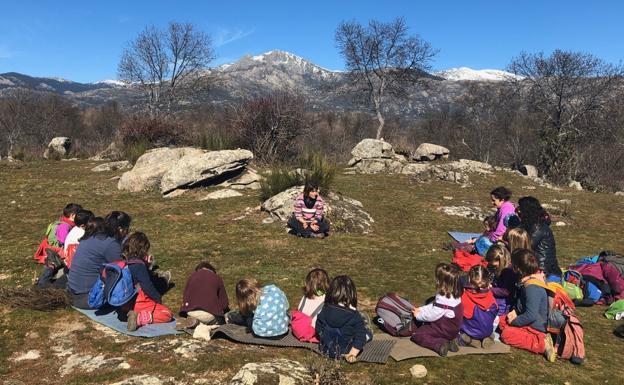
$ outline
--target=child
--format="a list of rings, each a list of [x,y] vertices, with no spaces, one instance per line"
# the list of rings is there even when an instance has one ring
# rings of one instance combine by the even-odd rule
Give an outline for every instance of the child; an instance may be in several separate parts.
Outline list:
[[[289,305],[287,298],[281,289],[274,285],[268,285],[261,287],[257,280],[250,278],[240,279],[236,286],[236,296],[238,304],[238,314],[235,312],[228,313],[228,322],[247,326],[256,336],[268,338],[279,338],[288,333],[288,329],[290,318],[288,313]]]
[[[328,235],[329,229],[329,223],[324,217],[325,214],[324,201],[320,195],[318,182],[309,179],[305,184],[303,192],[298,195],[295,200],[293,216],[288,220],[288,226],[295,235],[304,237],[323,238]]]
[[[195,270],[188,279],[184,291],[182,305],[180,309],[180,315],[187,318],[181,320],[176,324],[176,328],[192,328],[197,326],[200,322],[209,325],[225,323],[224,315],[228,310],[229,305],[227,293],[222,278],[217,274],[216,270],[210,262],[206,261],[202,261],[196,266]]]
[[[499,244],[492,246],[486,255],[486,260],[488,263],[488,267],[492,273],[492,293],[495,297],[498,308],[498,316],[504,316],[511,310],[511,306],[515,303],[517,276],[512,267],[511,262],[511,256],[507,248]],[[499,323],[495,321],[496,326]]]
[[[173,314],[167,307],[162,304],[161,296],[154,286],[151,280],[148,271],[147,266],[151,257],[149,255],[150,242],[145,234],[140,232],[135,232],[129,236],[123,247],[122,255],[125,260],[132,275],[134,286],[140,285],[137,296],[128,314],[127,331],[135,331],[139,327],[150,324],[157,323],[165,323],[170,322],[173,318]]]
[[[464,320],[460,328],[460,344],[486,348],[492,345],[494,341],[492,337],[494,320],[497,316],[498,311],[495,299],[490,289],[491,281],[491,277],[489,271],[481,265],[472,266],[468,274],[468,284],[464,289],[462,300]]]
[[[479,250],[475,250],[475,245],[479,239],[483,237],[489,240],[492,235],[496,229],[497,223],[495,216],[486,216],[483,221],[483,234],[479,237],[472,238],[463,243],[455,241],[450,243],[451,244],[444,247],[452,251],[457,250],[462,250],[467,252],[472,253],[476,251],[479,252]],[[487,243],[491,246],[491,241]]]
[[[412,341],[421,346],[435,351],[441,356],[446,356],[448,351],[457,352],[458,348],[456,341],[463,319],[464,310],[462,305],[461,298],[463,291],[460,281],[460,270],[451,264],[441,263],[436,266],[435,272],[436,282],[436,296],[432,303],[412,310],[415,319],[421,323],[411,336]]]
[[[59,246],[64,246],[67,236],[72,228],[75,226],[74,220],[76,215],[83,208],[77,204],[69,203],[63,210],[63,214],[59,221],[60,223],[56,226],[55,233],[56,238],[58,242]]]
[[[330,280],[327,272],[322,269],[318,268],[310,271],[306,277],[306,284],[303,289],[304,295],[299,304],[298,310],[312,318],[312,326],[315,327],[317,317],[323,306],[325,301],[326,293],[329,287]]]
[[[56,221],[49,224],[46,231],[45,236],[38,248],[33,258],[39,263],[44,263],[51,250],[60,255],[68,233],[74,225],[74,219],[77,212],[82,209],[80,205],[70,203],[63,209],[61,217]]]
[[[504,237],[504,241],[507,245],[510,255],[517,249],[526,249],[531,250],[531,240],[530,236],[527,231],[519,227],[510,229],[505,233]]]
[[[91,211],[87,210],[80,210],[75,216],[74,221],[75,225],[69,232],[65,240],[63,248],[64,253],[65,263],[68,269],[72,268],[71,267],[71,262],[76,249],[81,239],[85,233],[85,229],[88,223],[91,219],[95,217]]]
[[[374,337],[361,314],[357,310],[357,294],[355,285],[350,277],[343,275],[334,278],[329,285],[325,299],[325,304],[317,317],[316,328],[320,342],[320,351],[332,358],[344,356],[346,361],[350,363],[355,362],[364,345]]]
[[[501,317],[499,327],[502,331],[501,336],[502,341],[508,345],[540,354],[544,354],[548,361],[555,362],[557,354],[553,346],[552,338],[547,332],[547,326],[549,307],[547,291],[542,287],[527,282],[531,279],[544,281],[543,274],[539,272],[539,265],[533,252],[527,249],[516,249],[511,257],[514,270],[518,273],[521,285],[516,309],[511,311],[506,317]]]

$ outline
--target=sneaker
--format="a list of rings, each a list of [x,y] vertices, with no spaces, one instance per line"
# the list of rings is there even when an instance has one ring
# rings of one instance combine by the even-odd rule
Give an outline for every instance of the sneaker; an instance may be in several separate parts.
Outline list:
[[[483,349],[487,349],[492,346],[493,346],[495,341],[494,340],[492,337],[486,337],[488,338],[484,338],[481,342],[481,346]]]
[[[130,331],[136,331],[138,328],[138,313],[132,310],[128,312],[127,326],[127,330]]]
[[[442,357],[446,357],[448,353],[449,347],[449,342],[442,344],[438,350],[437,351],[438,355]]]
[[[199,321],[198,319],[188,316],[190,317],[184,318],[181,317],[176,319],[176,324],[175,329],[178,330],[192,329],[198,326],[200,322]]]
[[[459,351],[459,347],[456,341],[454,340],[453,340],[448,343],[448,351],[453,352],[455,353]]]
[[[555,362],[557,358],[557,354],[555,349],[553,343],[551,336],[548,334],[546,334],[545,339],[545,348],[544,355],[548,362]]]
[[[471,346],[471,344],[473,341],[473,339],[471,337],[464,333],[460,333],[459,337],[460,341],[463,346]]]
[[[325,234],[323,233],[311,233],[310,237],[312,238],[323,239],[325,236]]]
[[[166,280],[167,285],[169,285],[171,281],[172,275],[170,270],[163,272],[159,274],[160,277]]]

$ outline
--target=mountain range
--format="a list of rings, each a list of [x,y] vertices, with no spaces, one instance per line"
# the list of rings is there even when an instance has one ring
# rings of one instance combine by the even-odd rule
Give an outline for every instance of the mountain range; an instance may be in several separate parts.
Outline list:
[[[180,105],[195,105],[203,103],[221,104],[284,88],[298,91],[305,95],[313,109],[350,110],[364,109],[354,102],[352,94],[348,92],[345,72],[328,70],[289,52],[274,50],[256,56],[246,55],[234,63],[228,64],[206,70],[203,75],[211,79],[209,88],[193,95],[191,99],[181,101]],[[114,100],[124,108],[132,110],[140,102],[141,92],[137,87],[115,80],[106,80],[94,83],[81,83],[59,78],[43,77],[33,77],[18,73],[13,72],[0,74],[0,96],[15,88],[25,88],[40,92],[61,95],[82,106],[97,106]],[[400,103],[388,103],[388,110],[403,115],[416,115],[441,103],[448,102],[460,96],[470,82],[495,82],[502,81],[515,75],[503,71],[495,70],[477,70],[461,67],[424,75],[426,79],[424,84],[411,90],[407,101]]]

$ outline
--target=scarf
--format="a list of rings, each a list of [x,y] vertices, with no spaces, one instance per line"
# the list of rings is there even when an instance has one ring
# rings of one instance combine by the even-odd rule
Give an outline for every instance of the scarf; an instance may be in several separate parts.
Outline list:
[[[469,288],[465,288],[461,300],[464,307],[464,317],[468,319],[473,318],[475,306],[478,306],[481,310],[486,311],[492,306],[496,304],[495,299],[490,289],[481,290]]]

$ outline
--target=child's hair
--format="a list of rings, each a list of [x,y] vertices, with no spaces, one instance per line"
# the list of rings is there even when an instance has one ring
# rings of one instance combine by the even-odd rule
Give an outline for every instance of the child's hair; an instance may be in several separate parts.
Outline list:
[[[107,214],[105,218],[108,235],[112,237],[116,237],[120,229],[128,230],[130,228],[131,218],[128,214],[122,211],[113,211]]]
[[[104,218],[100,217],[92,217],[87,223],[85,229],[85,233],[79,241],[85,240],[89,238],[98,234],[108,235],[106,226]]]
[[[135,259],[144,260],[148,255],[150,244],[148,237],[144,233],[140,232],[135,232],[130,235],[126,241],[123,246],[122,256],[127,260]]]
[[[513,252],[511,257],[514,270],[518,272],[522,278],[529,276],[538,272],[539,270],[539,266],[536,258],[534,254],[531,250],[527,249],[518,249]]]
[[[250,316],[255,310],[262,292],[261,287],[257,280],[253,278],[243,278],[236,283],[236,297],[240,314],[246,317]]]
[[[470,286],[476,289],[485,289],[489,287],[492,282],[491,275],[489,271],[481,265],[475,265],[469,270],[468,274],[468,278]]]
[[[325,298],[325,302],[330,304],[337,305],[351,306],[355,308],[357,307],[357,293],[355,285],[351,278],[345,275],[341,275],[332,279],[329,285]]]
[[[89,210],[85,210],[83,209],[77,212],[75,217],[74,222],[76,226],[81,226],[85,225],[86,226],[91,219],[94,218],[94,213]]]
[[[64,217],[68,217],[73,214],[77,214],[83,208],[79,205],[74,203],[68,203],[63,210],[63,215]]]
[[[512,194],[512,192],[507,188],[503,186],[499,186],[494,189],[490,192],[490,195],[494,196],[495,198],[503,201],[507,201],[511,198]]]
[[[487,231],[495,231],[498,223],[497,224],[496,216],[492,215],[493,216],[488,216],[484,218],[483,223],[484,225],[487,229]]]
[[[496,268],[495,275],[499,276],[503,269],[507,268],[511,263],[511,255],[508,249],[502,245],[496,244],[491,246],[486,254],[485,259],[491,265],[494,261],[498,262],[498,267]]]
[[[436,267],[435,271],[436,283],[436,290],[437,294],[443,295],[450,299],[452,297],[457,298],[461,297],[463,290],[460,280],[460,273],[458,268],[453,265],[446,263],[439,263]]]
[[[212,271],[216,274],[216,270],[213,266],[208,260],[203,260],[205,261],[202,261],[196,266],[195,271],[198,271],[202,269],[207,269]]]
[[[311,191],[315,191],[319,189],[319,183],[314,179],[310,179],[305,182],[303,194],[304,194],[304,197],[308,197]]]
[[[330,282],[328,273],[323,269],[317,268],[312,270],[307,274],[305,286],[303,290],[305,297],[311,299],[315,297],[313,296],[321,295],[319,292],[326,293],[329,287]]]
[[[518,249],[532,249],[530,236],[527,231],[520,227],[516,227],[508,230],[505,235],[505,239],[508,243],[508,247],[511,254]]]

